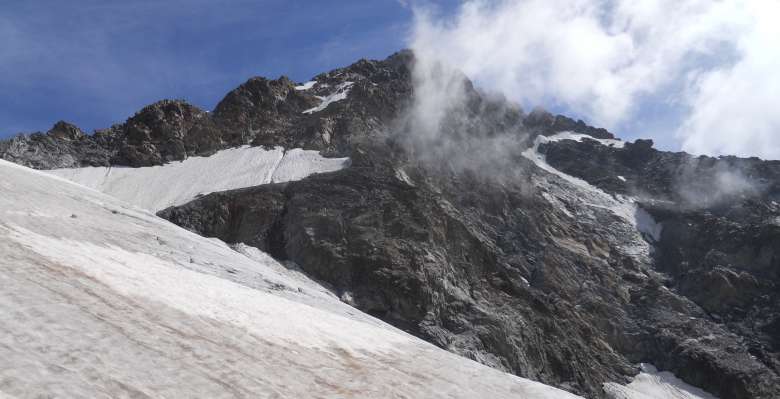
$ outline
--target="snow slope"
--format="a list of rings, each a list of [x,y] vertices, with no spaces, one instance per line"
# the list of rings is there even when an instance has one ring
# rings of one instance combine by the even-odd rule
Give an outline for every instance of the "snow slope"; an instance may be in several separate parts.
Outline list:
[[[174,205],[182,205],[202,194],[270,183],[275,183],[301,179],[311,174],[334,171],[346,167],[349,163],[349,158],[323,158],[318,152],[299,149],[285,150],[279,147],[269,151],[260,147],[245,146],[221,151],[209,157],[192,157],[180,162],[169,163],[165,165],[139,168],[119,167],[92,167],[51,170],[47,172],[70,180],[113,196],[151,211],[158,211]]]
[[[494,370],[435,347],[358,312],[300,274],[290,272],[259,251],[241,246],[236,252],[221,242],[197,236],[114,198],[57,177],[0,161],[0,340],[0,397],[82,397],[186,397],[332,398],[339,397],[436,398],[576,398],[563,391]]]
[[[608,396],[614,399],[717,399],[716,397],[698,388],[692,386],[675,377],[672,373],[666,372],[659,372],[654,366],[647,364],[641,364],[642,371],[629,385],[625,386],[613,383],[608,383],[603,386]]]

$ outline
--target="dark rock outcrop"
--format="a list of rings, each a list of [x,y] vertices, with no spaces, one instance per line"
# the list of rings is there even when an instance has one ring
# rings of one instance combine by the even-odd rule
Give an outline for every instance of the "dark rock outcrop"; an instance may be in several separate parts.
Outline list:
[[[332,285],[338,295],[356,307],[449,350],[501,369],[595,397],[601,396],[601,382],[622,380],[637,361],[651,362],[726,398],[770,398],[780,390],[776,368],[759,357],[771,358],[774,348],[756,349],[747,331],[735,332],[687,293],[669,289],[675,282],[674,274],[649,257],[647,263],[623,250],[626,223],[607,210],[590,209],[576,202],[577,192],[556,177],[547,174],[520,156],[514,165],[523,172],[515,181],[493,181],[465,172],[442,177],[442,170],[414,161],[392,139],[355,146],[352,168],[289,183],[211,194],[186,205],[162,211],[159,215],[191,230],[231,242],[243,242],[265,250],[278,259],[293,261],[309,274]],[[545,198],[552,194],[568,201],[566,211]],[[734,290],[750,294],[750,278]],[[769,322],[756,327],[772,330],[771,319],[755,318]],[[693,287],[694,291],[704,294],[706,287]]]
[[[49,169],[88,166],[109,166],[112,153],[108,149],[111,145],[112,138],[97,134],[93,136],[84,135],[79,128],[66,122],[59,121],[46,133],[34,133],[30,135],[19,135],[9,140],[0,141],[0,158],[36,169]]]
[[[208,156],[221,149],[245,145],[297,147],[322,151],[326,155],[338,156],[349,153],[353,141],[367,136],[390,125],[407,103],[411,95],[410,69],[411,53],[405,51],[396,54],[383,61],[362,60],[350,66],[316,76],[316,84],[306,90],[295,89],[297,85],[284,76],[274,81],[259,77],[252,78],[231,92],[209,113],[181,100],[165,100],[149,105],[123,123],[85,136],[77,127],[60,121],[50,132],[18,136],[6,141],[0,141],[0,158],[38,169],[117,165],[136,167],[158,165],[192,156]],[[320,110],[316,108],[328,97],[340,91],[349,93],[346,99],[328,105]]]
[[[775,373],[780,373],[779,331],[776,326],[780,313],[780,162],[749,158],[692,156],[688,154],[664,152],[653,149],[651,141],[639,140],[622,148],[608,147],[587,139],[580,142],[566,140],[549,144],[543,148],[548,162],[564,172],[583,179],[610,192],[635,196],[658,224],[660,232],[654,255],[656,269],[667,275],[669,288],[700,306],[709,318],[740,338],[750,354]],[[667,367],[683,374],[685,366],[667,363]],[[735,392],[727,392],[723,397],[737,397]],[[700,376],[695,379],[705,380],[710,377]]]

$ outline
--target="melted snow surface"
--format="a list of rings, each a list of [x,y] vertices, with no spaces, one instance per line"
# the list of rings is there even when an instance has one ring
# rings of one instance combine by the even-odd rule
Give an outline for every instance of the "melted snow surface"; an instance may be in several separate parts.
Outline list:
[[[354,82],[344,82],[337,86],[336,91],[327,96],[317,96],[321,101],[320,105],[316,107],[303,111],[304,114],[309,114],[317,112],[324,110],[332,103],[340,101],[346,99],[349,93],[350,89]]]
[[[0,397],[171,397],[362,398],[366,397],[529,398],[576,398],[560,390],[494,370],[435,347],[361,313],[337,300],[334,295],[299,273],[291,271],[256,249],[238,245],[235,251],[219,241],[200,237],[117,199],[51,175],[0,161],[0,348]]]
[[[171,206],[184,204],[199,196],[214,192],[253,186],[275,182],[298,180],[315,173],[329,172],[341,169],[348,165],[349,158],[323,158],[318,152],[298,149],[286,151],[280,147],[270,150],[259,147],[244,146],[220,151],[209,157],[192,157],[180,162],[174,162],[159,166],[137,168],[121,167],[92,167],[51,170],[47,172],[70,180],[113,196],[151,211],[158,211]]]
[[[659,372],[654,366],[647,364],[641,364],[642,372],[634,378],[632,382],[626,386],[614,383],[608,383],[604,384],[604,389],[609,398],[618,399],[717,399],[716,397],[700,389],[687,384],[679,379],[669,372]]]

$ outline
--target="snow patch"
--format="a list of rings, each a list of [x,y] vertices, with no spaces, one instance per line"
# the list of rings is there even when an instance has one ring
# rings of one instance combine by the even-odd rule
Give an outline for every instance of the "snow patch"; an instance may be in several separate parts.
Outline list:
[[[336,91],[327,96],[316,96],[321,100],[321,104],[316,107],[303,111],[304,114],[310,114],[322,111],[326,109],[330,104],[343,100],[347,98],[351,87],[355,82],[344,82],[337,86]]]
[[[400,181],[412,187],[415,187],[415,184],[404,170],[399,168],[395,170],[395,177]]]
[[[336,171],[348,167],[350,162],[349,158],[323,158],[318,151],[298,149],[293,149],[286,152],[280,163],[273,173],[271,182],[276,183],[299,180],[316,173],[323,173]]]
[[[317,84],[317,81],[312,80],[314,81],[309,81],[301,85],[297,86],[294,87],[295,90],[302,91],[308,90],[314,87],[315,84]]]
[[[270,150],[259,147],[244,146],[220,151],[209,157],[191,157],[179,162],[174,162],[159,166],[135,168],[125,167],[92,167],[50,170],[45,172],[100,191],[148,210],[156,212],[171,206],[184,204],[202,195],[214,192],[254,186],[302,179],[312,174],[335,171],[348,166],[349,158],[323,158],[318,152],[293,149],[286,152],[280,146]]]
[[[660,240],[663,228],[662,224],[656,222],[654,218],[645,210],[639,206],[636,206],[635,217],[637,227],[640,232],[645,234],[656,242]]]
[[[641,373],[635,377],[631,383],[625,386],[615,383],[604,383],[604,390],[611,399],[717,399],[716,397],[703,390],[692,386],[684,382],[671,373],[666,371],[660,372],[653,366],[649,364],[641,364]]]
[[[621,140],[615,139],[600,139],[586,134],[582,134],[570,132],[563,132],[547,137],[547,141],[552,141],[573,140],[581,143],[585,139],[592,140],[598,142],[603,145],[610,147],[619,148],[624,148],[625,142]]]

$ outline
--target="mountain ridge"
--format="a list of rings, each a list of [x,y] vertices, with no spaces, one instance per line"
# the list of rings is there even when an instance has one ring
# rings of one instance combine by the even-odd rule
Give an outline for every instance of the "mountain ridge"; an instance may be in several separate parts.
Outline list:
[[[438,136],[423,138],[404,114],[414,103],[413,54],[404,51],[383,61],[364,61],[314,77],[316,82],[297,86],[288,79],[253,78],[229,93],[211,115],[177,102],[159,102],[145,108],[123,124],[87,137],[63,123],[49,133],[0,142],[0,157],[42,169],[90,165],[152,166],[242,145],[307,149],[351,159],[350,167],[297,181],[209,194],[158,214],[187,229],[231,243],[252,245],[333,286],[343,301],[443,348],[500,369],[593,397],[606,397],[601,384],[627,381],[641,362],[652,363],[723,398],[770,398],[780,395],[778,355],[778,236],[778,162],[698,157],[655,151],[651,141],[618,142],[611,132],[537,109],[527,114],[503,100],[483,95],[467,81],[463,106],[449,113]],[[678,190],[679,175],[698,183],[690,194]],[[711,189],[718,201],[695,202],[701,188]],[[720,190],[737,183],[739,190]]]

